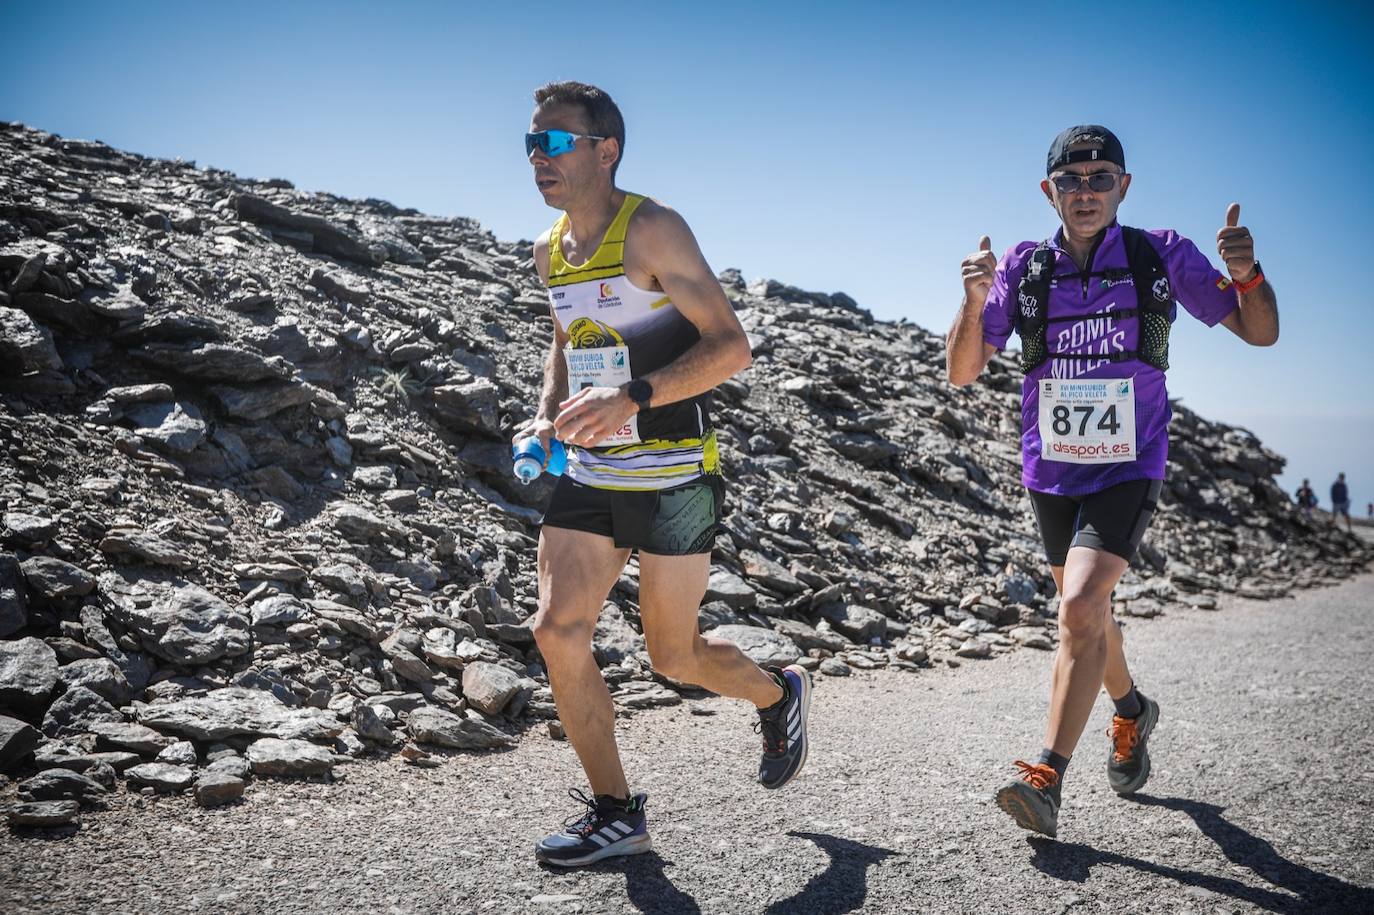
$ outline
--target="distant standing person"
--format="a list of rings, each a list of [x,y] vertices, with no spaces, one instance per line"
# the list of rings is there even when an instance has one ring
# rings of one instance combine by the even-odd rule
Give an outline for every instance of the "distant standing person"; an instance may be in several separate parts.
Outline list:
[[[1107,775],[1111,788],[1122,795],[1140,790],[1151,772],[1146,742],[1159,716],[1159,705],[1136,690],[1124,656],[1122,633],[1111,614],[1111,594],[1139,545],[1159,499],[1166,468],[1170,409],[1165,383],[1168,333],[1178,303],[1209,327],[1221,323],[1249,345],[1273,345],[1279,334],[1276,299],[1255,257],[1252,236],[1239,222],[1240,205],[1230,204],[1216,242],[1228,273],[1219,273],[1192,242],[1171,230],[1140,230],[1121,226],[1115,217],[1131,183],[1120,141],[1103,126],[1070,127],[1053,140],[1041,189],[1063,225],[1049,240],[1020,242],[997,261],[987,235],[963,262],[964,299],[947,340],[947,375],[956,386],[972,383],[1014,330],[1021,336],[1023,381],[1023,475],[1059,594],[1059,646],[1053,669],[1049,718],[1041,752],[1033,764],[1017,760],[1018,775],[996,793],[997,804],[1023,828],[1055,836],[1065,770],[1090,716],[1099,688],[1105,686],[1116,708],[1108,734]]]
[[[1332,524],[1336,525],[1338,516],[1344,516],[1348,532],[1353,532],[1350,510],[1351,504],[1344,472],[1339,472],[1336,481],[1332,484],[1330,492],[1332,504]]]
[[[672,209],[614,184],[625,141],[623,116],[608,94],[592,85],[565,81],[540,87],[525,146],[538,192],[561,216],[533,245],[536,268],[549,290],[552,335],[536,417],[515,436],[538,435],[548,455],[553,437],[568,445],[567,471],[558,481],[543,519],[538,548],[538,609],[533,628],[564,728],[586,774],[593,797],[575,789],[570,793],[585,808],[536,846],[538,860],[565,867],[650,850],[643,793],[631,793],[617,751],[614,704],[593,656],[593,633],[604,602],[635,549],[639,557],[639,606],[647,648],[656,672],[756,706],[763,749],[757,777],[765,788],[780,788],[796,776],[806,761],[810,678],[800,665],[764,670],[727,639],[700,636],[697,611],[706,589],[725,488],[711,412],[711,390],[751,364],[748,338],[683,218]]]
[[[1311,515],[1313,509],[1317,503],[1315,492],[1311,487],[1309,479],[1304,478],[1301,485],[1295,493],[1295,498],[1298,506],[1304,515]]]

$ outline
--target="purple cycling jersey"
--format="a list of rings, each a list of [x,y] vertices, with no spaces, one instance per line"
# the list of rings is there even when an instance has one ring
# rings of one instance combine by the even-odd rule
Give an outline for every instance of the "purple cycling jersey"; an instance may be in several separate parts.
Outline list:
[[[1056,353],[1103,354],[1138,350],[1140,322],[1137,317],[1116,318],[1099,313],[1137,307],[1137,295],[1130,277],[1109,282],[1098,276],[1052,281],[1046,316],[1053,321],[1046,332],[1050,358],[1027,374],[1023,383],[1022,429],[1023,483],[1029,489],[1058,495],[1083,496],[1132,479],[1164,479],[1168,452],[1168,425],[1171,417],[1164,372],[1137,359],[1121,361],[1053,358]],[[1043,458],[1039,425],[1039,381],[1044,377],[1069,379],[1134,378],[1137,458],[1126,463],[1077,464]],[[1229,278],[1218,271],[1191,241],[1170,230],[1147,230],[1146,237],[1159,253],[1176,298],[1189,313],[1210,327],[1222,321],[1239,303]],[[984,340],[1001,350],[1014,330],[1017,290],[1037,242],[1025,241],[1008,250],[999,263],[983,312]],[[1086,271],[1128,267],[1120,225],[1112,224],[1090,256]],[[1054,236],[1055,277],[1079,273],[1079,268],[1062,246],[1062,229]],[[1084,320],[1056,320],[1082,314]]]

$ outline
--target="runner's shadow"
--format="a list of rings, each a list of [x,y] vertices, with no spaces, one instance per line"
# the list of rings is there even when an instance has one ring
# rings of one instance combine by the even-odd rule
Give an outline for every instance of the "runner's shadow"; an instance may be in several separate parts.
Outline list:
[[[701,910],[694,897],[675,886],[664,871],[665,862],[656,851],[645,854],[625,857],[606,862],[606,870],[620,870],[625,874],[627,899],[641,912],[668,915],[700,915]]]
[[[830,857],[826,870],[812,877],[799,893],[789,898],[776,902],[766,910],[766,915],[837,915],[857,910],[864,905],[867,893],[867,871],[870,866],[898,852],[824,834],[792,831],[788,835],[813,841]]]
[[[1048,840],[1037,837],[1028,839],[1034,850],[1031,865],[1051,877],[1078,883],[1085,882],[1095,865],[1119,865],[1164,877],[1186,886],[1191,886],[1231,897],[1279,914],[1318,911],[1374,911],[1374,892],[1284,859],[1270,844],[1220,817],[1222,807],[1180,798],[1156,798],[1137,795],[1130,799],[1142,804],[1182,811],[1192,817],[1202,832],[1215,842],[1229,861],[1247,867],[1267,883],[1292,892],[1294,896],[1228,878],[1099,850],[1083,844]]]

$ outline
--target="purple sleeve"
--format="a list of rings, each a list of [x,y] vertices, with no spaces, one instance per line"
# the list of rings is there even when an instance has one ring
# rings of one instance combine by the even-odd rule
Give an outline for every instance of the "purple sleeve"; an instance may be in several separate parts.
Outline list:
[[[1035,242],[1022,242],[1007,251],[999,262],[995,272],[994,279],[983,309],[983,335],[985,342],[999,349],[1003,349],[1013,330],[1015,321],[1013,296],[1010,290],[1018,287],[1030,252],[1035,248]]]
[[[1217,270],[1192,241],[1179,235],[1174,230],[1158,230],[1150,232],[1162,248],[1161,255],[1176,298],[1189,313],[1209,327],[1213,327],[1238,307],[1238,300],[1231,279]]]

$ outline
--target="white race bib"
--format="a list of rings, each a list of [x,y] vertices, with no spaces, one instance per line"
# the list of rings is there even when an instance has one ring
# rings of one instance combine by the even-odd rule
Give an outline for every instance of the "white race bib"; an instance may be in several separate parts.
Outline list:
[[[569,396],[588,387],[617,387],[632,380],[628,345],[588,348],[565,347],[564,354],[567,367]],[[637,415],[632,415],[626,424],[609,436],[595,443],[592,447],[602,447],[640,442],[637,425]]]
[[[1038,421],[1043,459],[1079,464],[1095,464],[1129,462],[1136,459],[1136,429],[1133,378],[1117,378],[1086,380],[1046,379],[1040,380]]]

